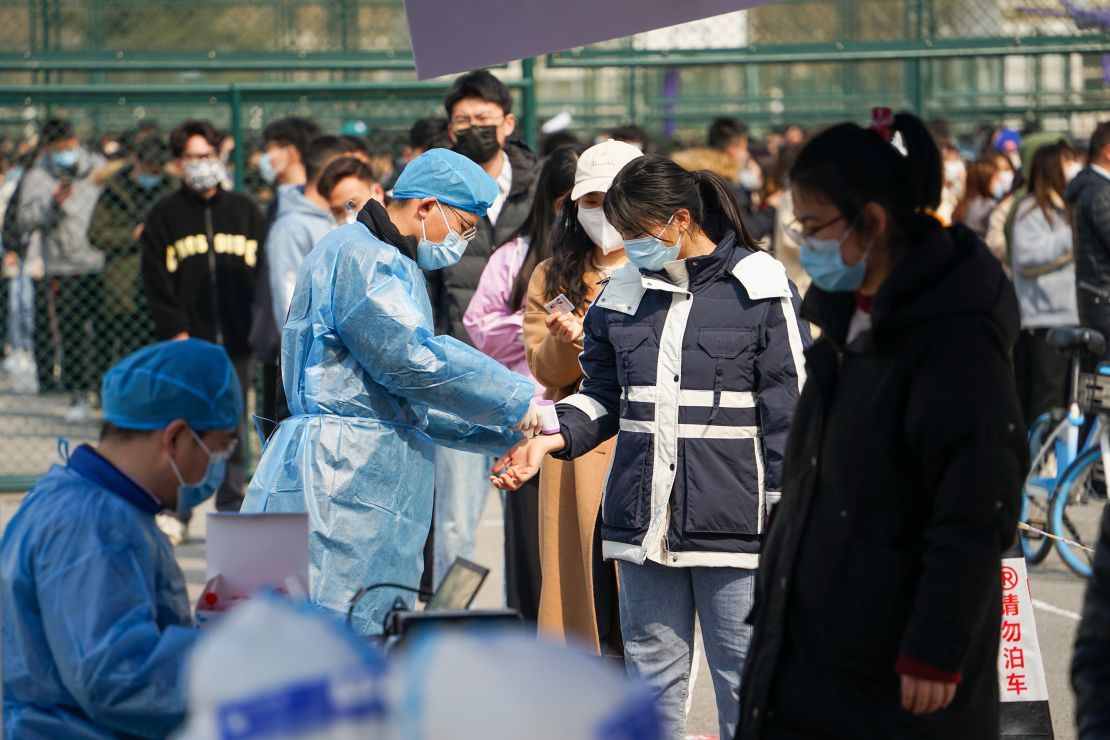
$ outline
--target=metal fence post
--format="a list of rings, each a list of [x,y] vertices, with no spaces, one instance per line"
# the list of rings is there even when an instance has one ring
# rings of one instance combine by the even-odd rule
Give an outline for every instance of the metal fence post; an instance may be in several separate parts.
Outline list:
[[[628,122],[635,124],[639,115],[638,104],[637,68],[631,66],[627,68],[627,94]]]
[[[229,88],[229,96],[231,135],[236,143],[233,150],[234,182],[235,190],[240,191],[244,190],[245,176],[245,157],[244,153],[245,143],[243,138],[242,119],[242,92],[235,83],[230,83]]]
[[[921,58],[915,58],[907,63],[906,71],[907,97],[913,111],[919,118],[924,112],[924,95],[923,62]],[[931,36],[931,29],[927,30],[926,9],[926,0],[916,0],[915,4],[916,36],[919,40],[923,40]]]
[[[527,58],[522,61],[522,103],[521,120],[525,142],[534,149],[538,148],[538,132],[537,109],[535,82],[535,58]]]

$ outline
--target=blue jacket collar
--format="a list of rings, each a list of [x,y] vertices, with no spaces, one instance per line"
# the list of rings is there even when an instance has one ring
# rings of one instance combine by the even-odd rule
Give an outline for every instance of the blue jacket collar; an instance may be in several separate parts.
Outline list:
[[[83,477],[118,496],[142,511],[151,515],[159,513],[164,507],[153,494],[142,487],[100,455],[90,445],[82,444],[69,456],[68,467]]]

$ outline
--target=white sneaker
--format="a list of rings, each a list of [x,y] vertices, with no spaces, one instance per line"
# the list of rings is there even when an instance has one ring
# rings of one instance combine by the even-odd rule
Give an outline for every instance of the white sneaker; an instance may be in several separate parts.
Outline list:
[[[16,351],[7,359],[11,361],[8,371],[11,390],[15,394],[36,395],[39,390],[36,364],[31,354],[25,351]],[[9,364],[6,359],[5,366]]]
[[[83,422],[88,420],[91,414],[91,410],[87,402],[82,399],[73,403],[67,410],[64,416],[65,422],[78,423]]]
[[[156,523],[158,527],[167,537],[172,545],[175,547],[185,544],[188,540],[188,529],[186,525],[173,516],[168,514],[158,514],[156,517]]]

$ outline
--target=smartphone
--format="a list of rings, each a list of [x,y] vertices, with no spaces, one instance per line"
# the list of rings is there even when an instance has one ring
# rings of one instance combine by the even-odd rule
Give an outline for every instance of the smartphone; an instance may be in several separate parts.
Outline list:
[[[543,306],[548,313],[555,314],[574,313],[574,306],[564,294],[561,294]]]

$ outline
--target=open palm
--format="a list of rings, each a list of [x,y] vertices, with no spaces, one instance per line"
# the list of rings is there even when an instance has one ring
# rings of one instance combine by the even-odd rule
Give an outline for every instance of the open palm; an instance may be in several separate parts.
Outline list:
[[[494,487],[500,490],[516,490],[538,473],[543,459],[548,453],[563,449],[565,443],[561,434],[537,437],[520,442],[495,462],[491,471],[490,480]]]

